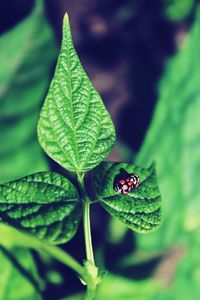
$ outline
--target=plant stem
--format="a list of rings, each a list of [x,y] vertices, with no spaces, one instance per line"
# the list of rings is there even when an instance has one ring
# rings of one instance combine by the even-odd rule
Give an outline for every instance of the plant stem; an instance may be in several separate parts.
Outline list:
[[[79,264],[75,259],[61,249],[55,246],[50,246],[46,244],[44,244],[45,246],[41,248],[40,249],[51,255],[55,258],[69,267],[75,271],[84,280],[87,285],[87,289],[85,295],[83,296],[83,300],[93,300],[96,292],[96,286],[97,284],[95,280],[89,272],[86,272],[86,269]]]
[[[78,181],[81,189],[83,204],[83,217],[84,237],[85,241],[86,257],[87,259],[85,263],[85,268],[87,272],[91,277],[92,281],[88,284],[87,285],[87,289],[85,294],[83,298],[83,300],[93,300],[95,296],[96,292],[97,285],[99,282],[98,273],[98,269],[95,264],[93,250],[91,233],[90,216],[90,206],[91,202],[88,196],[84,183],[83,174],[78,174]]]
[[[90,289],[88,286],[86,292],[84,295],[82,300],[93,300],[95,296],[96,292],[96,286],[95,289]]]
[[[26,233],[20,231],[12,227],[4,225],[0,225],[0,236],[1,236],[5,237],[1,240],[2,245],[6,247],[15,244],[13,245],[18,245],[39,251],[44,252],[42,253],[47,253],[57,260],[61,262],[72,269],[89,285],[91,284],[91,279],[86,272],[84,267],[69,254],[61,249],[60,247],[50,245]]]
[[[92,239],[91,234],[90,215],[90,204],[91,202],[87,194],[87,192],[85,186],[83,176],[84,178],[84,174],[78,174],[78,181],[81,189],[83,204],[83,217],[84,235],[85,240],[86,256],[87,260],[93,263],[94,267],[95,265],[94,256],[93,252]]]
[[[86,254],[87,260],[91,261],[95,266],[94,257],[92,243],[91,233],[90,220],[90,202],[86,199],[85,198],[83,205],[83,218],[84,230],[85,242]]]

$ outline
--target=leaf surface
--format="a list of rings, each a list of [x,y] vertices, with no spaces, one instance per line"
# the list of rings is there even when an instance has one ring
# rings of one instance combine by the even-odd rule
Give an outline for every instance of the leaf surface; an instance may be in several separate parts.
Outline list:
[[[144,169],[125,163],[103,162],[93,171],[93,178],[96,192],[100,203],[111,215],[117,218],[132,229],[138,232],[147,232],[152,231],[158,228],[161,222],[161,199],[154,167],[153,165],[148,169]],[[129,173],[134,173],[138,174],[141,182],[139,186],[126,195],[118,194],[113,188],[113,184],[115,176],[120,173],[120,168],[124,168]]]
[[[58,244],[66,242],[72,238],[76,232],[79,223],[81,212],[81,204],[78,198],[77,192],[74,186],[64,177],[56,173],[44,172],[37,173],[12,182],[7,183],[0,186],[0,221],[21,230],[24,230],[52,244]]]
[[[60,52],[54,76],[43,107],[41,113],[38,125],[38,134],[40,143],[46,153],[53,159],[66,169],[79,173],[85,172],[93,168],[101,162],[108,154],[111,150],[115,141],[115,130],[110,117],[98,93],[93,86],[85,72],[80,62],[73,45],[68,18],[65,14],[63,25],[63,38]]]

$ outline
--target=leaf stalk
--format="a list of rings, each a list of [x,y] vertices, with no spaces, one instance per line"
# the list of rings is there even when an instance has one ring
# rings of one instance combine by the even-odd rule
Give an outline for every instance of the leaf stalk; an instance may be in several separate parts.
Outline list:
[[[84,264],[84,267],[87,273],[91,276],[92,280],[92,283],[88,284],[87,285],[87,289],[85,294],[83,298],[83,300],[93,300],[95,296],[96,292],[97,285],[99,284],[100,280],[98,276],[98,269],[95,264],[93,249],[92,242],[91,230],[90,215],[90,206],[91,202],[88,196],[87,191],[85,187],[84,180],[84,175],[79,175],[78,173],[78,180],[80,187],[82,195],[83,207],[83,218],[84,236],[85,242],[86,256],[86,260]]]

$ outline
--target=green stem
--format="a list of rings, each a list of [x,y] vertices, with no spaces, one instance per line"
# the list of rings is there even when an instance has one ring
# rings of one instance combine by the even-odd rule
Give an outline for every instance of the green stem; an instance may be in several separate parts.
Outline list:
[[[96,286],[93,290],[93,287],[92,289],[88,287],[87,288],[86,293],[84,295],[82,300],[93,300],[95,296],[96,292]]]
[[[42,244],[40,248],[42,250],[49,254],[72,269],[84,280],[87,285],[87,289],[85,294],[83,298],[83,300],[93,300],[95,296],[96,292],[96,287],[97,283],[89,272],[86,272],[85,268],[80,265],[75,259],[61,249],[57,247],[53,246],[50,246],[46,244]]]
[[[83,217],[84,235],[85,240],[86,256],[87,260],[93,263],[94,267],[95,265],[94,256],[93,252],[92,239],[91,235],[90,216],[90,204],[91,202],[87,194],[87,193],[84,182],[84,174],[78,174],[78,181],[81,189],[83,204]]]
[[[85,242],[86,254],[87,260],[91,261],[95,266],[95,264],[93,251],[92,242],[91,234],[90,219],[90,202],[86,199],[85,198],[83,205],[83,218],[84,230]]]
[[[83,298],[83,300],[93,300],[95,296],[96,292],[97,285],[99,282],[98,273],[98,269],[95,264],[93,250],[91,233],[90,216],[90,206],[91,202],[87,194],[87,192],[84,183],[84,174],[78,174],[78,179],[81,190],[83,203],[83,220],[84,234],[86,253],[86,257],[87,259],[85,263],[85,268],[87,272],[91,277],[92,281],[88,284],[87,285],[87,289],[85,294]]]
[[[4,225],[0,225],[0,236],[1,236],[5,237],[1,240],[2,245],[7,246],[8,246],[13,243],[14,244],[18,245],[39,251],[40,251],[46,254],[47,253],[56,259],[72,269],[89,285],[91,285],[91,276],[90,276],[86,273],[85,268],[74,259],[71,255],[64,251],[60,248],[56,246],[52,246],[26,233],[20,231],[12,227]]]

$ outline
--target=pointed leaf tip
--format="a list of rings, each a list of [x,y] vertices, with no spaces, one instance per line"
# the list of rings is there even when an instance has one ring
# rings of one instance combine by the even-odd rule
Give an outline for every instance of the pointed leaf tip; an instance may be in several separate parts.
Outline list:
[[[97,166],[111,151],[115,142],[115,129],[110,116],[103,103],[100,96],[90,81],[81,64],[73,44],[69,22],[67,13],[65,14],[63,24],[63,35],[62,44],[54,76],[52,81],[40,115],[38,126],[38,133],[39,141],[44,150],[49,156],[63,167],[71,171],[79,173],[84,173]]]
[[[69,24],[69,16],[67,12],[66,12],[64,16],[63,22],[65,25],[65,22],[68,26]]]

